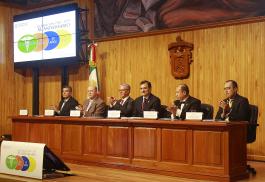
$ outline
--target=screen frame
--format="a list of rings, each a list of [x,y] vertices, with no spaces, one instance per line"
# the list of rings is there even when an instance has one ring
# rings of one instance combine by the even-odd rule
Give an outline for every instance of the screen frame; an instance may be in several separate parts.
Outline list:
[[[76,23],[75,31],[76,33],[76,43],[75,41],[76,47],[76,55],[71,57],[56,58],[48,59],[34,60],[19,62],[15,62],[14,59],[14,43],[15,45],[14,39],[14,35],[13,33],[12,40],[13,60],[15,69],[16,68],[39,67],[42,66],[63,66],[75,64],[79,64],[82,62],[81,58],[79,54],[80,48],[80,39],[79,16],[80,18],[79,8],[77,3],[73,3],[62,6],[60,6],[42,10],[27,13],[14,16],[12,25],[14,29],[14,22],[26,20],[36,18],[52,15],[71,11],[75,11]]]
[[[43,171],[46,172],[53,172],[57,170],[62,171],[70,171],[70,169],[58,156],[54,153],[45,145],[44,149],[43,166]]]

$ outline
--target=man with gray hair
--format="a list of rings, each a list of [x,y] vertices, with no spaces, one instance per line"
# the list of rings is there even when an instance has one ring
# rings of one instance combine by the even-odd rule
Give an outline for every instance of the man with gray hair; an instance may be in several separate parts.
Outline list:
[[[121,117],[131,117],[133,114],[133,106],[134,106],[133,102],[134,100],[129,96],[130,94],[130,85],[126,83],[124,83],[120,85],[119,90],[120,95],[120,99],[117,100],[114,96],[108,97],[109,106],[108,109],[111,110],[120,110],[121,112]]]

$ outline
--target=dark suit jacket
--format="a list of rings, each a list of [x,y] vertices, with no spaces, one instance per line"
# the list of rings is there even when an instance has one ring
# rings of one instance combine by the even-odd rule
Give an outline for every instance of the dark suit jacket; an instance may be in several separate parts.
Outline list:
[[[105,117],[106,111],[106,106],[105,102],[101,99],[102,98],[96,97],[93,101],[88,111],[86,111],[89,104],[89,99],[85,100],[83,106],[83,116],[86,117]]]
[[[70,110],[75,110],[75,107],[79,105],[78,101],[72,97],[69,98],[69,99],[64,105],[61,111],[60,109],[64,101],[64,99],[61,100],[59,104],[58,108],[60,111],[61,112],[57,113],[57,115],[62,116],[70,116]]]
[[[121,112],[121,117],[129,117],[133,116],[134,102],[132,101],[134,101],[130,96],[123,104],[123,105],[120,104],[121,100],[121,99],[117,101],[115,105],[112,107],[108,107],[109,110],[120,110]]]
[[[179,118],[176,119],[182,119],[182,120],[186,119],[186,112],[192,112],[192,111],[196,112],[200,112],[201,111],[200,107],[201,109],[201,101],[198,99],[191,96],[189,96],[186,100],[184,104],[184,106],[181,113]],[[175,100],[174,103],[177,107],[177,108],[181,108],[181,104],[180,100]]]
[[[235,99],[233,101],[232,107],[228,116],[230,121],[249,121],[250,117],[250,108],[248,99],[237,94],[231,99]],[[223,110],[220,106],[215,119],[218,119],[225,120],[225,118],[222,118],[221,115],[223,111]],[[228,102],[228,99],[224,99],[225,102]]]
[[[156,111],[160,112],[161,108],[161,103],[160,99],[152,94],[150,94],[150,95],[144,109],[146,111]],[[141,97],[136,98],[134,102],[134,114],[132,114],[136,117],[143,117],[142,102],[143,104],[143,96],[139,96]]]

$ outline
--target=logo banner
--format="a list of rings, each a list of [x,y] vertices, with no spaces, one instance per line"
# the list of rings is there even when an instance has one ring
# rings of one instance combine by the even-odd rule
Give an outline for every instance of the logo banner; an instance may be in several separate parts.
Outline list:
[[[33,143],[21,142],[7,141],[3,141],[1,145],[1,153],[0,172],[3,173],[28,177],[40,179],[44,178],[43,177],[43,162],[44,150],[45,144]]]

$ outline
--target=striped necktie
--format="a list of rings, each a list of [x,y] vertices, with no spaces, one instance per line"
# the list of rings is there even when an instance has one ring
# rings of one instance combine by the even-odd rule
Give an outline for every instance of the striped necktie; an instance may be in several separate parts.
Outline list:
[[[142,103],[142,110],[143,112],[146,108],[147,102],[148,104],[148,99],[146,98],[145,97]]]
[[[122,100],[121,98],[120,105],[123,106],[124,102],[123,98]]]

